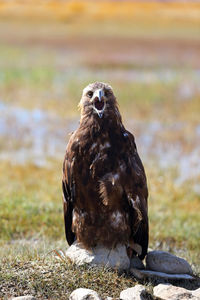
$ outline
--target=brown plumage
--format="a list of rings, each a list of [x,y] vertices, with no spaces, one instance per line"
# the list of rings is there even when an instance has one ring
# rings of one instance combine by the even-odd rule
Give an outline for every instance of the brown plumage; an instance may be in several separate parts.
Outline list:
[[[100,244],[110,248],[114,247],[118,244],[125,244],[129,250],[132,249],[143,259],[147,253],[148,241],[148,213],[147,202],[148,192],[145,173],[143,166],[138,154],[133,135],[124,128],[117,104],[116,99],[110,86],[104,83],[96,82],[86,87],[83,91],[82,98],[80,102],[81,116],[79,128],[71,135],[67,148],[63,166],[63,181],[62,181],[64,205],[64,215],[66,236],[69,246],[73,243],[75,239],[82,243],[87,248],[93,247]]]

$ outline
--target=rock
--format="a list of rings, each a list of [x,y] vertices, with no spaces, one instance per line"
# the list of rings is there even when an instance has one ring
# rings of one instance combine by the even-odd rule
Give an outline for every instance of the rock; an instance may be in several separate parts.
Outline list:
[[[188,262],[182,258],[176,256],[167,252],[161,251],[152,251],[147,254],[146,259],[146,269],[165,273],[172,274],[188,274],[192,275],[193,274],[192,269]]]
[[[131,268],[130,271],[131,274],[136,278],[140,280],[145,278],[149,279],[151,278],[155,278],[159,279],[160,278],[168,280],[168,279],[175,280],[194,280],[196,279],[192,276],[187,274],[169,274],[161,272],[159,272],[148,270],[140,270],[133,268]]]
[[[70,300],[101,300],[100,296],[94,291],[90,289],[80,288],[79,288],[75,290],[70,294],[69,299]]]
[[[200,288],[197,289],[193,291],[191,291],[193,296],[197,297],[197,299],[200,299]]]
[[[135,286],[122,291],[120,294],[120,300],[143,300],[147,299],[148,295],[148,294],[144,286],[141,285],[137,285]]]
[[[36,298],[31,295],[27,295],[25,296],[21,296],[9,298],[12,300],[36,300]]]
[[[142,271],[135,268],[131,268],[130,271],[130,272],[136,279],[141,280],[145,278],[147,276],[141,272]]]
[[[130,265],[130,260],[127,255],[126,248],[126,247],[122,245],[118,245],[115,249],[111,249],[111,250],[101,246],[98,246],[94,248],[89,251],[82,247],[81,243],[74,242],[67,250],[65,254],[72,262],[80,266],[81,265],[86,264],[97,265],[101,265],[122,270],[128,269]]]
[[[139,258],[140,257],[134,256],[135,257],[131,258],[130,263],[130,268],[143,269],[145,269],[145,267],[143,263]]]
[[[172,284],[160,284],[156,286],[155,286],[153,290],[154,296],[160,299],[165,300],[184,300],[191,299],[195,300],[199,299],[192,295],[192,292],[184,288],[179,287],[171,285]]]

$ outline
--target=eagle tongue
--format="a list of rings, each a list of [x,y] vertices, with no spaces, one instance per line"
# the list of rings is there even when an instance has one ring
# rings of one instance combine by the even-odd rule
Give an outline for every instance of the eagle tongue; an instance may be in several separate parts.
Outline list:
[[[99,100],[95,101],[95,108],[98,110],[102,110],[104,106],[104,102],[105,101],[101,100],[102,101]]]

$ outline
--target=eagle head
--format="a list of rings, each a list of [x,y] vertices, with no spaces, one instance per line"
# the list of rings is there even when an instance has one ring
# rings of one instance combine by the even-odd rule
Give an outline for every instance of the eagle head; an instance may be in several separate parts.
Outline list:
[[[111,86],[105,83],[101,82],[90,83],[87,87],[86,86],[83,90],[82,97],[80,101],[79,106],[81,109],[81,117],[94,115],[98,117],[97,118],[101,119],[104,117],[111,117],[111,114],[118,112],[119,113],[117,106],[117,102],[113,92],[113,90]]]

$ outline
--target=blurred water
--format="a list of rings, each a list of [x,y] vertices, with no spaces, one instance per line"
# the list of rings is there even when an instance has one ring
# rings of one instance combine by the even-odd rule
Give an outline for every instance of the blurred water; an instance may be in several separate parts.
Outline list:
[[[133,129],[135,133],[138,150],[145,164],[157,164],[160,168],[164,170],[169,168],[173,168],[177,169],[177,173],[176,184],[182,184],[187,180],[194,179],[198,179],[200,175],[200,142],[199,138],[200,132],[200,125],[197,125],[194,131],[194,135],[189,138],[193,140],[187,140],[187,135],[186,135],[188,124],[184,122],[179,122],[167,124],[164,124],[159,121],[148,122],[134,121],[128,121],[128,127]],[[178,136],[182,138],[179,138],[171,140],[167,138],[168,133],[171,138]],[[193,145],[187,149],[188,144]]]
[[[16,164],[24,164],[27,162],[31,162],[37,165],[46,165],[48,158],[63,159],[67,142],[69,137],[69,133],[78,127],[79,119],[63,119],[53,114],[47,113],[39,109],[29,110],[20,107],[16,107],[0,102],[0,160],[9,160]],[[172,141],[168,139],[163,139],[162,136],[167,136],[168,132],[172,136],[177,134],[184,137],[188,124],[180,122],[165,124],[157,120],[149,122],[145,122],[134,120],[127,120],[126,127],[135,134],[138,151],[145,165],[157,164],[163,170],[173,167],[178,169],[176,183],[181,184],[190,179],[197,179],[200,175],[200,142],[199,138],[200,134],[200,124],[195,128],[193,138],[191,150],[184,151],[186,141],[180,141],[178,138]]]
[[[138,69],[133,66],[132,68],[130,63],[127,69],[123,67],[118,66],[117,70],[111,65],[91,67],[85,66],[70,66],[64,67],[59,70],[55,71],[55,75],[52,83],[56,89],[57,85],[60,88],[64,87],[69,80],[83,81],[83,78],[89,79],[94,78],[101,78],[105,81],[111,82],[110,81],[112,77],[112,81],[118,80],[127,82],[142,83],[147,83],[145,84],[154,83],[173,83],[175,82],[180,83],[178,90],[179,97],[187,98],[193,95],[196,91],[200,92],[199,82],[200,74],[200,70],[198,69],[181,70],[173,68],[158,68],[152,69],[148,68]]]
[[[68,139],[67,135],[77,127],[78,121],[62,119],[53,114],[48,114],[40,109],[28,110],[23,108],[6,105],[1,102],[0,105],[0,159],[6,159],[10,160],[14,163],[24,164],[28,161],[40,165],[44,165],[47,158],[59,158],[63,156]]]

